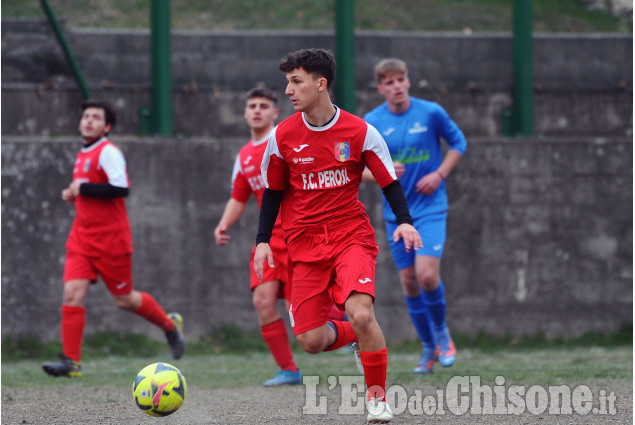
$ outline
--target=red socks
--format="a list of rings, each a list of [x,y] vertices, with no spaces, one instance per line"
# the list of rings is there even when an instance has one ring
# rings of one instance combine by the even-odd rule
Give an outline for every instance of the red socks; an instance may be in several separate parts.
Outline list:
[[[62,337],[62,342],[64,355],[77,362],[80,362],[81,354],[81,349],[83,334],[85,323],[85,308],[63,305],[62,308],[61,331]]]
[[[289,343],[288,336],[284,322],[281,318],[271,323],[261,326],[261,334],[277,364],[282,370],[289,370],[297,372],[298,368],[294,362]]]
[[[165,332],[172,330],[174,326],[173,322],[168,317],[163,309],[150,294],[141,291],[142,302],[138,309],[134,313],[144,318],[151,323],[160,328]]]
[[[336,335],[336,341],[330,346],[323,350],[325,351],[332,351],[357,341],[357,336],[353,330],[350,322],[339,321],[335,320],[330,320],[326,323],[335,327]]]
[[[369,397],[373,397],[384,400],[385,396],[385,390],[387,371],[388,358],[387,355],[387,347],[382,350],[373,352],[366,352],[360,351],[361,361],[364,371],[366,383],[368,389]]]

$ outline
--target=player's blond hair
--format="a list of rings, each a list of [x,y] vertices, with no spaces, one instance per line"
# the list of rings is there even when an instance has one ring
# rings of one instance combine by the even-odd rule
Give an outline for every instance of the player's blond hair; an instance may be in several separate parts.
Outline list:
[[[379,84],[383,78],[391,74],[400,73],[407,77],[408,72],[406,63],[402,60],[397,58],[386,58],[377,63],[375,67],[375,74],[376,80]]]

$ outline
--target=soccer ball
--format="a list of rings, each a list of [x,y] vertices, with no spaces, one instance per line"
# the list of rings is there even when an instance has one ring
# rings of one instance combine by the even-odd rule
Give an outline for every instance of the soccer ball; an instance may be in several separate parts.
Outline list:
[[[132,387],[133,398],[137,406],[148,415],[158,417],[167,416],[173,413],[180,408],[184,401],[187,394],[187,384],[185,379],[181,372],[175,367],[167,363],[158,362],[148,365],[137,374]]]

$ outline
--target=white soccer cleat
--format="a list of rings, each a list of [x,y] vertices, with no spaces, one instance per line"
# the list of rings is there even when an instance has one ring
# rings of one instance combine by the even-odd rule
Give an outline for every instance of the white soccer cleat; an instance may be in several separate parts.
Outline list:
[[[382,424],[389,423],[393,418],[393,414],[388,404],[383,400],[373,397],[371,397],[367,402],[367,411],[368,409],[367,421],[374,424],[378,423]]]
[[[362,375],[364,375],[364,370],[362,365],[360,352],[358,343],[355,342],[350,345],[350,348],[353,353],[358,371]]]

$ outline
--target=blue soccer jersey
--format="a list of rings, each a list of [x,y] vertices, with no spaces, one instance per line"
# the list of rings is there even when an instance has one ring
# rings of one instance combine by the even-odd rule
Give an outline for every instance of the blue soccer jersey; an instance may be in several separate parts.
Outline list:
[[[416,184],[422,177],[437,170],[443,160],[441,137],[447,142],[449,148],[457,151],[463,155],[468,144],[461,130],[442,107],[436,103],[410,97],[410,108],[404,114],[395,114],[390,111],[386,102],[365,115],[364,119],[381,133],[387,144],[393,161],[404,163],[406,172],[399,180],[404,190],[412,217],[416,219],[431,214],[448,211],[448,202],[445,181],[442,181],[437,190],[431,195],[426,195],[416,192]],[[384,219],[388,221],[396,221],[396,217],[384,197],[383,208]]]

